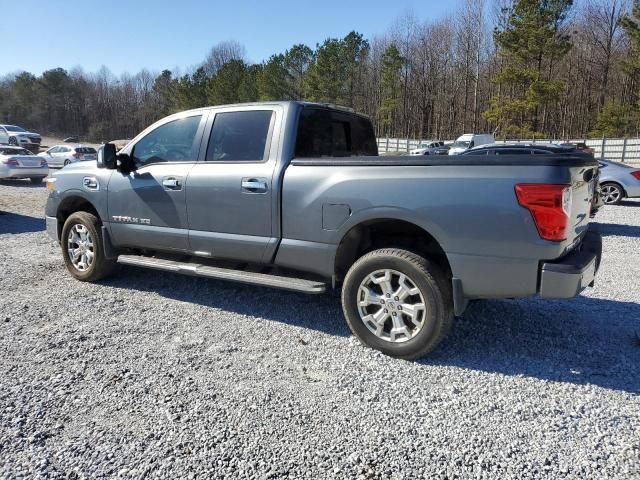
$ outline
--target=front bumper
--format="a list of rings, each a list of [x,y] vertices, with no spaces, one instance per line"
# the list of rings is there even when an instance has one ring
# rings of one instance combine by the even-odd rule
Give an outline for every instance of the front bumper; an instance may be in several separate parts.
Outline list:
[[[539,293],[541,297],[550,298],[573,298],[588,286],[593,286],[596,274],[599,268],[602,252],[602,240],[600,234],[592,231],[588,231],[579,246],[569,254],[557,261],[541,263],[540,272],[540,280]]]
[[[59,236],[58,227],[59,229],[58,219],[55,217],[46,216],[46,230],[49,237],[54,241],[59,242]]]

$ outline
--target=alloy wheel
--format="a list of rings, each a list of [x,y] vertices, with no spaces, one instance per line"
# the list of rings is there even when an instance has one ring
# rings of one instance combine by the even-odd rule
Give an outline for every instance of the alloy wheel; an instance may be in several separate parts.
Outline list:
[[[405,274],[392,269],[376,270],[364,278],[359,287],[357,302],[360,318],[367,328],[378,338],[393,343],[405,342],[415,337],[423,327],[426,319],[426,305],[422,294],[414,281]]]

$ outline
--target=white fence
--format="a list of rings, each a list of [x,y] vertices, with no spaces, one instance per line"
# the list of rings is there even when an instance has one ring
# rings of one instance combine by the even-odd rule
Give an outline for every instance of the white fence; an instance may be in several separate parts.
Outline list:
[[[524,140],[508,140],[507,143],[552,143],[556,144],[568,142],[583,142],[595,150],[595,158],[601,158],[633,164],[640,164],[640,138],[634,138],[614,139],[607,138],[603,139],[554,140],[546,139]],[[421,143],[426,140],[390,138],[377,138],[378,149],[381,154],[393,152],[407,152],[415,148]],[[505,141],[498,141],[495,143],[505,143]],[[452,142],[448,140],[447,144]]]

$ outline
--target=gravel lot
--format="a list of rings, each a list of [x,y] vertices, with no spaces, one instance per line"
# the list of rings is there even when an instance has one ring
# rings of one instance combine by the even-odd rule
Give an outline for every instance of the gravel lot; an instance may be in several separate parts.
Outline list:
[[[486,301],[473,303],[443,346],[430,357],[415,363],[391,359],[359,345],[346,328],[337,298],[310,296],[129,268],[99,285],[75,282],[66,272],[57,246],[46,237],[42,216],[47,190],[22,182],[0,183],[0,318],[0,478],[166,477],[171,478],[520,478],[640,478],[640,201],[606,209],[595,219],[605,238],[603,263],[596,286],[574,301]]]

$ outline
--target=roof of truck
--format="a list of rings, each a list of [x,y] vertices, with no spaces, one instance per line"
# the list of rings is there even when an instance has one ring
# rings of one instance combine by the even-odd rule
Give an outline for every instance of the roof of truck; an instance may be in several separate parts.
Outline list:
[[[289,106],[295,104],[305,107],[319,107],[344,111],[369,118],[364,114],[356,111],[350,107],[328,103],[291,100],[287,100],[285,101],[269,101],[249,102],[230,104],[212,105],[189,110],[187,112],[199,111],[214,108],[223,108],[249,106],[273,106],[277,105],[282,106]]]

